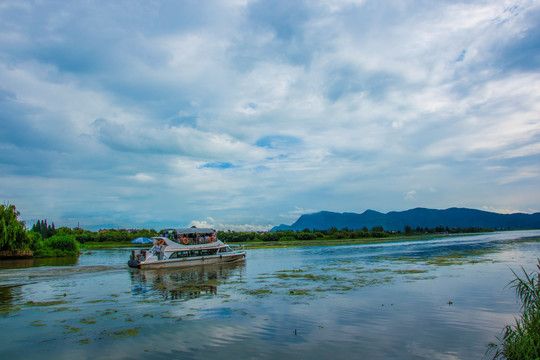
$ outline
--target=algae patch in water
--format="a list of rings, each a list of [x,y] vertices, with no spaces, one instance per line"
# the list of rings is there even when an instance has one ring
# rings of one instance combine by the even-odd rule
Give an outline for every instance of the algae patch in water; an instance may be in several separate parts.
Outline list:
[[[57,300],[55,301],[45,301],[39,302],[29,301],[24,304],[25,305],[27,306],[42,307],[52,306],[66,304],[68,303],[68,301],[62,300]]]
[[[301,289],[297,289],[295,290],[291,290],[289,291],[289,295],[299,296],[306,295],[311,295],[310,291],[308,290]]]
[[[247,290],[246,292],[248,295],[261,296],[267,295],[272,293],[273,292],[269,289],[256,289],[254,290]]]
[[[405,269],[407,270],[393,270],[394,273],[401,274],[412,274],[427,273],[429,270],[410,269],[409,269]]]
[[[83,329],[83,328],[68,326],[70,325],[67,325],[63,326],[65,330],[64,332],[65,334],[74,333],[78,333],[82,331]]]
[[[95,300],[89,300],[84,303],[92,303],[90,304],[99,303],[103,303],[108,302],[117,303],[118,301],[119,300],[107,299],[99,299]]]
[[[75,312],[80,311],[82,310],[78,308],[62,307],[58,307],[60,308],[55,308],[50,310],[49,312],[52,313],[57,312],[70,311]]]
[[[95,318],[91,316],[89,316],[89,317],[81,319],[79,322],[86,324],[96,324]]]
[[[21,311],[21,308],[19,307],[14,307],[10,305],[1,305],[0,308],[0,315],[7,315]]]
[[[331,279],[331,277],[326,275],[322,275],[304,274],[299,274],[295,273],[291,274],[284,273],[280,273],[276,275],[279,278],[292,278],[309,280],[316,281],[325,281]]]
[[[107,309],[100,314],[102,316],[106,316],[115,314],[119,311],[115,309]]]
[[[41,320],[37,320],[33,321],[29,324],[35,327],[39,327],[46,326],[46,324],[42,323]]]
[[[110,337],[118,338],[122,338],[133,337],[139,334],[139,331],[140,327],[137,328],[120,330],[112,332],[106,331],[106,330],[101,333],[104,335],[106,335]]]

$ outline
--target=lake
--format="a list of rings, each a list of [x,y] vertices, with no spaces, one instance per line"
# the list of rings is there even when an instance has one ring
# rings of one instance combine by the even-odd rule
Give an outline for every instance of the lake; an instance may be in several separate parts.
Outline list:
[[[126,267],[131,249],[117,249],[86,251],[77,259],[49,259],[37,261],[0,261],[0,358],[79,359],[138,359],[142,357],[161,359],[226,359],[230,358],[253,359],[348,359],[352,358],[417,359],[481,359],[488,343],[496,340],[504,325],[513,323],[520,309],[514,291],[506,285],[514,278],[512,270],[521,273],[522,266],[529,272],[535,270],[540,256],[540,242],[531,238],[540,236],[539,231],[502,232],[383,244],[261,249],[248,250],[247,261],[181,270],[139,270]]]

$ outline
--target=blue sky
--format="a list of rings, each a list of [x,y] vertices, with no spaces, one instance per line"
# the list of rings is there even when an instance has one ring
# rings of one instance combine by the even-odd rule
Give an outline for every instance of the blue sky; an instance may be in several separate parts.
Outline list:
[[[373,0],[272,1],[239,0],[217,1],[45,1],[1,0],[0,7],[0,201],[15,204],[28,224],[44,218],[60,226],[81,226],[87,229],[208,225],[221,229],[252,230],[295,221],[301,214],[319,211],[360,212],[371,209],[383,212],[420,207],[438,208],[465,207],[503,212],[540,212],[540,3],[536,1],[377,1]]]

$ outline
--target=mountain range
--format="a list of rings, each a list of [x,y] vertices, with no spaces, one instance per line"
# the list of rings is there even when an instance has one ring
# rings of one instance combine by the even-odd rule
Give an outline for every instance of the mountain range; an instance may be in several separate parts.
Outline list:
[[[327,230],[333,227],[340,229],[347,228],[351,230],[366,228],[371,229],[375,226],[382,226],[385,230],[394,231],[403,230],[407,225],[414,229],[418,227],[425,228],[434,228],[441,225],[450,228],[464,228],[475,227],[505,230],[512,229],[540,229],[540,213],[528,214],[523,213],[503,214],[466,208],[451,208],[443,210],[421,208],[409,209],[411,210],[382,213],[372,210],[367,210],[361,214],[355,213],[342,213],[323,211],[315,213],[301,215],[296,222],[291,225],[284,224],[274,227],[269,231],[289,230],[300,231],[305,229],[314,230]]]

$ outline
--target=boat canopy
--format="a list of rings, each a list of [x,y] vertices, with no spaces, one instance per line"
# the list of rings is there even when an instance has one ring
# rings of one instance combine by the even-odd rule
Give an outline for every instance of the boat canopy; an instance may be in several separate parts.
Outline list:
[[[212,234],[216,231],[215,230],[211,228],[180,228],[176,229],[167,229],[163,230],[164,233],[175,232],[178,234],[186,234],[184,235],[193,234]]]

